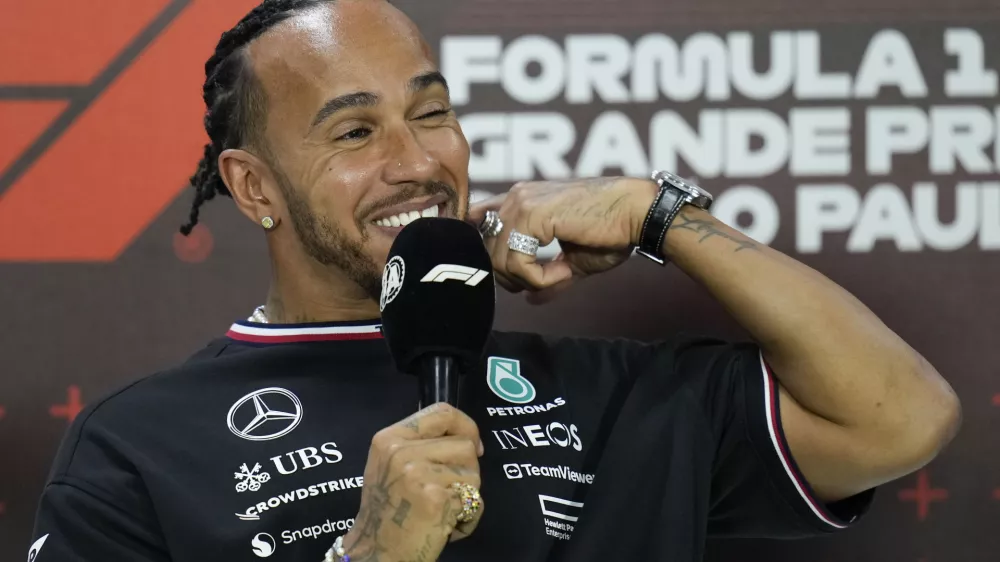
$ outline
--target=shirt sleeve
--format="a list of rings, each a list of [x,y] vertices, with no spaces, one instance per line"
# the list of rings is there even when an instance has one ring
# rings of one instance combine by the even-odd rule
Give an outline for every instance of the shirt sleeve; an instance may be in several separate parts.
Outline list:
[[[94,410],[88,409],[80,414],[67,434],[56,457],[50,478],[41,497],[36,517],[33,543],[27,559],[32,562],[106,562],[112,561],[166,562],[170,560],[151,501],[141,478],[115,444],[115,436],[91,416]]]
[[[757,346],[752,344],[735,345],[705,342],[678,349],[675,368],[679,374],[686,374],[714,435],[716,449],[713,467],[711,500],[708,531],[711,536],[740,537],[793,538],[834,532],[846,528],[866,512],[873,498],[874,489],[828,505],[819,500],[798,468],[785,439],[781,420],[776,380]]]
[[[102,562],[116,560],[142,562],[166,562],[170,560],[168,555],[157,546],[160,541],[156,533],[145,525],[143,521],[96,494],[84,483],[63,482],[49,484],[44,491],[36,518],[35,531],[36,542],[32,546],[28,559],[32,562]]]

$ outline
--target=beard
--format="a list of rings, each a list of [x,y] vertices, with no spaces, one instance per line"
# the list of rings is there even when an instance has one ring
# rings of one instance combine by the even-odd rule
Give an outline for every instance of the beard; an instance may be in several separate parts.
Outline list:
[[[292,224],[307,254],[321,264],[337,268],[362,289],[369,298],[378,302],[382,291],[382,265],[375,262],[364,250],[371,238],[366,226],[359,218],[355,221],[360,238],[355,239],[348,235],[344,228],[336,224],[326,216],[316,212],[294,187],[290,180],[278,166],[273,166],[278,184],[287,203]],[[449,195],[447,204],[457,216],[458,195],[455,189],[441,182],[430,182],[421,188],[402,188],[399,192],[366,207],[360,215],[368,216],[375,211],[407,201],[422,192],[432,195],[443,192]]]

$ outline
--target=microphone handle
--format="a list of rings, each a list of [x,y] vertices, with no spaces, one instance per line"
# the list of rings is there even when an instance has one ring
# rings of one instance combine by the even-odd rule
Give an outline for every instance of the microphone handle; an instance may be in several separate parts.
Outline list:
[[[455,359],[447,356],[425,356],[420,360],[419,369],[419,393],[420,397],[419,410],[439,402],[444,402],[457,407],[458,401],[458,384],[459,376]]]

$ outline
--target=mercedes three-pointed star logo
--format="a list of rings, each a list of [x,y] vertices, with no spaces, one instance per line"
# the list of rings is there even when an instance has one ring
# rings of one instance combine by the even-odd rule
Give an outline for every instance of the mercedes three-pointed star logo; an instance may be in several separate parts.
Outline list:
[[[265,441],[279,438],[289,433],[300,423],[303,411],[300,400],[291,392],[282,388],[270,387],[257,390],[246,395],[233,404],[228,413],[227,420],[230,431],[239,437],[253,441]]]

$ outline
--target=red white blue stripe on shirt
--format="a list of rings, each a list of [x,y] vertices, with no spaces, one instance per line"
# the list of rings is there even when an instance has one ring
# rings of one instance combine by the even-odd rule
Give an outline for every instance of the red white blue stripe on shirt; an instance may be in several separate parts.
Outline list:
[[[773,374],[761,353],[760,361],[764,383],[764,394],[767,424],[772,443],[779,459],[793,485],[810,509],[820,520],[836,529],[844,529],[848,526],[839,522],[822,504],[814,498],[799,471],[795,466],[782,432],[778,426],[778,393]]]
[[[233,340],[259,344],[275,344],[326,341],[379,339],[383,337],[381,329],[381,323],[367,322],[341,322],[306,324],[266,324],[247,322],[237,322],[232,325],[226,336]]]

